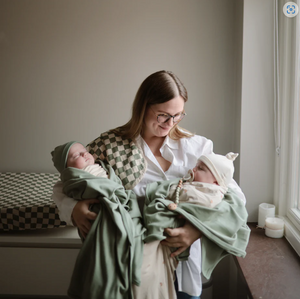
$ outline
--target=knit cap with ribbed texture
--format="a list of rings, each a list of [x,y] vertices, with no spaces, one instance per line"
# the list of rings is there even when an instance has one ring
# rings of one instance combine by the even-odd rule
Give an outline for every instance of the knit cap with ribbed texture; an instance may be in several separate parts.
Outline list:
[[[60,174],[66,167],[66,165],[69,151],[72,145],[79,142],[76,141],[72,141],[56,147],[51,153],[52,157],[52,162],[53,160],[54,165]]]

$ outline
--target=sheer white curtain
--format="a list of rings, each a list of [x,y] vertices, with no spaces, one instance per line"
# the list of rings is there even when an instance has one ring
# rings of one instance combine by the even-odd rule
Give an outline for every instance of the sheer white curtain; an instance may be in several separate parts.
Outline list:
[[[300,256],[300,202],[299,189],[300,182],[299,171],[300,167],[299,160],[300,153],[299,142],[300,131],[299,104],[299,87],[300,63],[299,54],[300,32],[299,28],[300,22],[300,18],[299,14],[292,18],[287,17],[283,12],[283,6],[290,1],[276,0],[274,4],[274,82],[275,95],[274,104],[274,127],[276,147],[276,166],[275,183],[274,202],[278,209],[277,213],[286,219],[286,236]],[[299,1],[292,1],[299,6]]]

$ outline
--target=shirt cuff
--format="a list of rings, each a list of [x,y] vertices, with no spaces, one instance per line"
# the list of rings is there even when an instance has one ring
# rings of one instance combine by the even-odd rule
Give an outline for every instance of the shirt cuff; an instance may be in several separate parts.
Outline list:
[[[61,208],[60,212],[59,210],[59,215],[61,220],[66,222],[68,226],[69,225],[74,226],[72,219],[72,213],[74,208],[78,201],[68,197],[66,197],[63,202]]]

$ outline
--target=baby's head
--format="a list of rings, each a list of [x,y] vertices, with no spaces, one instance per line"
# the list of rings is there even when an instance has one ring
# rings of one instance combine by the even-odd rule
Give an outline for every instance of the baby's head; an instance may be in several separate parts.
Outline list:
[[[233,177],[234,169],[233,161],[235,160],[238,155],[234,153],[230,152],[226,156],[214,154],[214,153],[206,155],[202,155],[198,160],[196,165],[193,170],[194,181],[199,181],[199,182],[215,184],[219,185],[223,187],[227,187]]]
[[[51,153],[53,162],[57,170],[61,173],[64,169],[68,167],[72,167],[82,169],[89,165],[93,165],[95,162],[93,156],[88,152],[83,144],[73,141],[72,141],[56,147]]]

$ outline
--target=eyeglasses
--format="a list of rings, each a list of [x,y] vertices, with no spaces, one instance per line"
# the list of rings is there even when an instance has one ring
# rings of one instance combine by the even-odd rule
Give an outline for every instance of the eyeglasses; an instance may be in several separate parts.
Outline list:
[[[184,118],[185,114],[186,115],[188,114],[184,112],[177,113],[179,114],[173,115],[173,116],[167,113],[162,113],[158,114],[154,112],[152,108],[150,107],[154,114],[156,114],[157,118],[157,122],[160,123],[166,123],[171,119],[169,118],[173,118],[173,123],[177,123]]]

